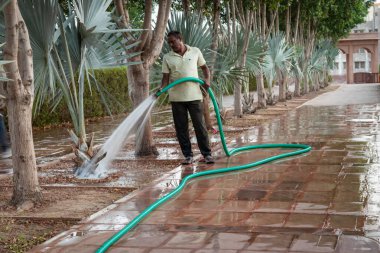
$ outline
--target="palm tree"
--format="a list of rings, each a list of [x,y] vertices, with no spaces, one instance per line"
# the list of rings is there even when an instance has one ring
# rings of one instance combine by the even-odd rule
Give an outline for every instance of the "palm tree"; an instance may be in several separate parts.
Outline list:
[[[331,40],[324,40],[319,43],[319,45],[324,49],[324,53],[323,55],[325,58],[325,68],[323,69],[322,78],[322,86],[325,87],[328,85],[328,75],[330,70],[334,68],[335,59],[339,54],[339,49],[335,46]]]
[[[298,97],[301,96],[301,82],[303,79],[303,73],[301,69],[301,66],[303,62],[304,58],[304,51],[302,47],[296,45],[295,47],[294,45],[294,54],[291,60],[291,64],[290,73],[294,80],[295,84],[294,96]]]
[[[308,78],[314,86],[313,85],[314,90],[319,90],[320,86],[324,87],[327,82],[328,71],[333,68],[334,64],[335,57],[339,54],[339,50],[333,45],[331,41],[327,40],[319,40],[313,49],[307,68],[307,74]]]
[[[263,69],[266,77],[268,81],[268,104],[274,104],[275,100],[273,94],[273,85],[275,81],[280,81],[279,85],[284,87],[284,83],[280,80],[283,80],[285,73],[289,70],[293,53],[293,49],[286,41],[284,33],[278,33],[280,34],[273,35],[269,38],[267,47],[266,55],[264,56]],[[280,90],[286,88],[280,87]]]
[[[127,46],[121,32],[126,30],[116,30],[116,24],[112,21],[111,13],[107,11],[112,0],[76,0],[67,2],[68,13],[64,14],[57,0],[42,0],[38,1],[20,0],[20,7],[29,30],[33,52],[33,63],[35,68],[36,98],[36,111],[44,101],[49,100],[53,105],[53,109],[63,98],[69,111],[74,129],[69,131],[73,145],[73,149],[78,158],[79,165],[84,162],[89,161],[94,154],[93,147],[93,134],[87,139],[85,126],[84,103],[84,92],[85,88],[98,90],[105,105],[110,100],[105,94],[105,88],[95,78],[94,73],[96,69],[110,67],[117,65],[129,65],[126,61],[131,55],[125,53],[126,48],[131,48],[137,44]]]
[[[8,77],[7,84],[4,88],[4,94],[7,98],[6,102],[9,121],[9,125],[12,148],[12,162],[14,171],[13,176],[14,188],[11,203],[17,206],[21,206],[26,202],[31,203],[40,201],[42,197],[41,190],[39,186],[37,174],[37,169],[33,144],[32,125],[32,110],[34,94],[34,79],[30,40],[28,31],[18,5],[17,0],[12,0],[3,5],[0,8],[4,8],[4,26],[5,33],[1,33],[6,43],[3,53],[4,59],[9,61],[3,66]]]

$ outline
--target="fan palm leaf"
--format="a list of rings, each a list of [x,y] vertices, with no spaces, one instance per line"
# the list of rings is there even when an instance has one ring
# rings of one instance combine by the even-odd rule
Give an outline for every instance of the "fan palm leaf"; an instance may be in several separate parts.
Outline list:
[[[291,76],[300,80],[303,78],[303,73],[301,68],[301,64],[304,58],[304,52],[303,48],[298,46],[294,46],[294,53],[292,58],[291,59],[291,65],[290,70]]]
[[[120,30],[116,29],[116,25],[112,20],[112,16],[107,10],[112,0],[78,0],[70,1],[68,13],[64,14],[59,5],[58,0],[20,0],[19,3],[22,14],[29,30],[32,43],[35,73],[36,97],[35,111],[48,99],[55,108],[63,98],[71,117],[75,133],[71,134],[74,141],[82,151],[87,151],[84,115],[84,92],[87,87],[90,91],[94,88],[98,91],[106,107],[110,113],[108,106],[111,99],[102,84],[96,81],[94,71],[96,69],[124,65],[128,65],[128,58],[134,55],[125,53],[127,49],[134,47],[136,43],[126,46],[126,42]]]
[[[212,31],[209,23],[206,19],[199,18],[199,16],[195,14],[186,16],[179,12],[172,12],[166,28],[167,32],[172,31],[179,31],[182,35],[185,43],[191,46],[199,48],[203,54],[206,61],[211,64],[212,53],[210,49],[212,41]],[[166,40],[164,43],[162,52],[165,54],[171,50]]]
[[[263,60],[263,70],[264,74],[269,82],[268,88],[270,93],[272,92],[272,88],[273,82],[277,80],[282,72],[287,72],[291,64],[291,60],[293,56],[294,52],[292,47],[286,42],[285,36],[283,33],[279,33],[270,37],[268,41],[266,53]]]

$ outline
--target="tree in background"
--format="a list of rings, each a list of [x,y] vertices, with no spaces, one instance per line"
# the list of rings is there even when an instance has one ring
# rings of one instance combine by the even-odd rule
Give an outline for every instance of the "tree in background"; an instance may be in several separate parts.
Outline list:
[[[126,35],[129,40],[129,44],[138,43],[138,45],[131,49],[127,50],[127,53],[134,55],[129,61],[133,64],[127,70],[128,81],[130,90],[130,95],[134,109],[144,100],[148,97],[150,86],[149,78],[150,74],[150,69],[160,54],[165,37],[165,31],[168,20],[171,4],[171,0],[159,0],[157,17],[152,23],[153,17],[153,0],[145,0],[144,7],[144,19],[142,29],[144,29],[142,33],[138,36],[134,36],[129,33]],[[158,153],[153,141],[152,128],[150,118],[146,124],[142,139],[140,145],[136,145],[135,151],[136,155],[140,156],[157,155]],[[130,6],[126,1],[120,0],[114,0],[117,15],[120,21],[119,25],[125,28],[131,27],[128,11]]]
[[[77,157],[78,167],[89,161],[95,155],[93,150],[94,140],[93,134],[87,139],[84,110],[84,91],[94,89],[98,91],[106,108],[111,113],[107,105],[111,101],[107,94],[107,89],[96,80],[94,71],[98,69],[122,65],[127,65],[126,60],[130,55],[124,54],[126,48],[123,44],[123,38],[116,26],[108,9],[112,0],[89,0],[61,1],[65,9],[61,8],[58,0],[41,0],[37,1],[19,0],[20,9],[28,28],[33,50],[33,56],[36,100],[34,106],[37,111],[44,102],[49,101],[53,109],[63,99],[70,115],[73,127],[69,132],[71,137],[73,150]]]
[[[41,191],[38,183],[36,162],[33,142],[32,127],[32,110],[34,95],[34,82],[32,52],[27,28],[19,9],[18,4],[16,0],[12,0],[4,7],[5,35],[6,43],[4,49],[4,59],[11,62],[3,66],[9,80],[5,83],[5,89],[7,100],[7,108],[9,120],[10,137],[12,145],[13,179],[14,185],[12,199],[14,205],[22,207],[24,203],[32,203],[39,202],[42,197]]]

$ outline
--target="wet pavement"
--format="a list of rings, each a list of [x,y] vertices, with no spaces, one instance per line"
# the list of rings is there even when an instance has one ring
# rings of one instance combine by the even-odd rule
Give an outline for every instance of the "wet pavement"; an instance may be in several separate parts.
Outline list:
[[[194,180],[190,182],[183,192],[155,211],[131,232],[115,244],[108,252],[151,253],[209,253],[213,252],[228,253],[287,252],[379,252],[380,230],[380,120],[380,85],[363,85],[343,86],[335,92],[341,101],[335,105],[326,106],[334,99],[333,93],[326,93],[327,99],[316,98],[305,105],[259,127],[255,127],[234,138],[229,140],[229,147],[267,143],[304,143],[312,146],[312,151],[303,155],[278,161],[248,170]],[[243,164],[288,151],[280,149],[269,150],[248,151],[228,158],[219,150],[214,153],[217,159],[215,165],[196,164],[192,166],[180,166],[143,189],[137,190],[97,213],[87,218],[69,230],[34,248],[31,252],[93,252],[105,241],[153,202],[175,188],[185,175],[200,171]],[[351,100],[346,103],[342,102],[342,91],[371,97],[371,103],[365,103],[366,99]]]
[[[66,128],[62,127],[62,128],[39,129],[33,131],[34,144],[36,156],[36,161],[38,166],[48,165],[49,163],[58,161],[66,157],[74,157],[72,151],[71,142]],[[118,115],[113,117],[109,117],[93,122],[87,124],[86,129],[87,133],[94,133],[95,138],[94,143],[95,146],[99,145],[105,142],[112,133],[126,117],[126,115]],[[154,128],[159,129],[171,123],[171,112],[167,110],[158,110],[151,114]],[[7,175],[12,173],[12,162],[11,158],[0,160],[0,175]],[[134,157],[133,152],[130,151],[129,157]],[[163,159],[167,157],[162,155]],[[160,153],[164,154],[165,152]]]

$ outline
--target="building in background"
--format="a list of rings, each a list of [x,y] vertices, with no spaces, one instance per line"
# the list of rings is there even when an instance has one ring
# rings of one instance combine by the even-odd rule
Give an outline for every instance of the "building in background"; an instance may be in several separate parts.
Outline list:
[[[351,34],[356,36],[362,33],[365,34],[376,33],[379,38],[380,14],[380,3],[375,3],[369,10],[364,22],[358,25],[352,30]],[[353,57],[353,73],[368,73],[373,72],[371,65],[371,58],[376,56],[379,60],[379,55],[374,56],[365,48],[360,48],[355,51]],[[334,68],[331,73],[335,81],[340,82],[346,82],[347,64],[347,58],[345,54],[341,50],[340,53],[336,58]]]

